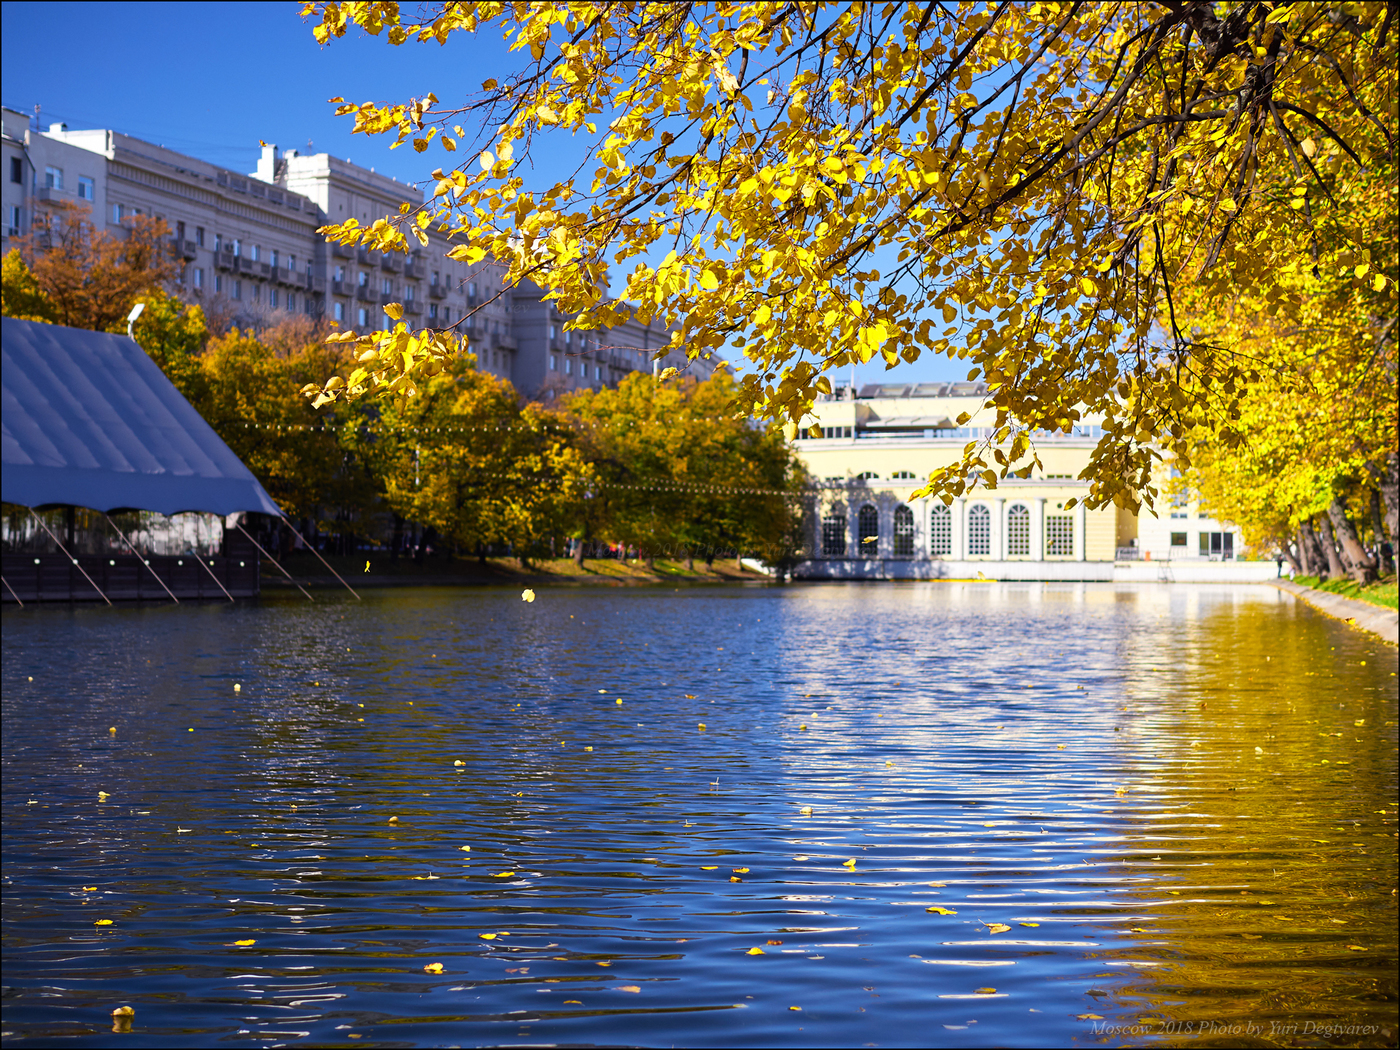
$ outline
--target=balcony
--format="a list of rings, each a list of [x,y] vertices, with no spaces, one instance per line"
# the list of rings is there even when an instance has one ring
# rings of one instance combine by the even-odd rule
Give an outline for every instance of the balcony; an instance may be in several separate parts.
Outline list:
[[[272,272],[270,264],[266,262],[255,261],[251,263],[252,268],[250,272],[255,276],[267,279],[272,276]]]
[[[495,349],[509,350],[513,351],[517,349],[516,340],[512,334],[503,331],[493,335],[490,338],[490,345]]]
[[[215,265],[218,269],[227,270],[232,270],[236,268],[236,264],[237,258],[231,252],[225,251],[215,252]]]
[[[293,287],[305,287],[307,280],[307,275],[303,272],[291,269],[277,268],[274,272],[274,278],[280,283]]]
[[[422,315],[423,311],[422,305],[419,301],[409,300],[403,304],[404,308],[406,314],[417,317]]]
[[[336,257],[348,259],[355,257],[355,249],[351,246],[336,242],[332,244],[332,254]]]
[[[428,293],[431,298],[436,300],[440,300],[444,298],[446,294],[446,286],[440,283],[435,284],[431,284],[428,289]]]
[[[347,296],[351,294],[351,287],[348,282],[337,280],[332,280],[331,287],[332,294],[339,296]]]
[[[425,268],[422,262],[411,258],[405,261],[403,271],[406,278],[416,280],[422,279],[425,275]]]
[[[401,259],[397,253],[387,252],[380,255],[380,266],[384,272],[398,273],[402,268]]]
[[[194,260],[197,256],[197,244],[193,241],[177,237],[172,237],[171,242],[172,250],[174,254],[187,260]]]
[[[363,246],[356,249],[356,260],[363,265],[372,266],[376,264],[378,253],[373,252]]]
[[[375,292],[368,284],[360,285],[356,288],[356,298],[362,301],[369,302],[377,302],[379,297],[379,293]]]
[[[326,287],[326,281],[323,277],[307,275],[304,286],[307,291],[319,296],[324,296]]]
[[[383,306],[398,301],[393,292],[380,292],[378,299],[379,303]]]

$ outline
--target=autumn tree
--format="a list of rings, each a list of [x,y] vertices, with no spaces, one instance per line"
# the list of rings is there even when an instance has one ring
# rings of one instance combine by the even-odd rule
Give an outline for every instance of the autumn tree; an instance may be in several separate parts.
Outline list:
[[[910,362],[929,352],[962,357],[988,383],[998,427],[922,490],[946,498],[1036,466],[1035,431],[1068,429],[1089,412],[1103,418],[1103,437],[1086,472],[1090,506],[1150,499],[1157,448],[1188,458],[1187,431],[1233,418],[1258,369],[1232,346],[1197,339],[1173,317],[1173,298],[1188,284],[1219,300],[1310,262],[1315,212],[1329,204],[1330,179],[1365,172],[1394,158],[1397,51],[1394,4],[1233,2],[837,3],[754,0],[705,4],[453,3],[402,9],[397,3],[305,3],[323,44],[357,27],[396,46],[444,46],[479,33],[501,37],[520,61],[514,73],[461,98],[339,104],[362,134],[386,134],[420,152],[444,150],[428,203],[365,229],[353,220],[326,229],[331,239],[400,251],[436,227],[456,239],[454,258],[508,260],[508,284],[531,278],[582,328],[615,323],[619,306],[607,295],[610,267],[626,267],[623,298],[637,304],[639,320],[674,325],[676,345],[696,356],[737,348],[758,366],[739,389],[736,405],[770,419],[799,421],[834,370],[854,361]],[[401,329],[374,338],[394,350],[320,398],[409,389],[421,361],[457,352],[450,339]],[[549,187],[526,184],[528,157],[562,138],[585,144],[595,162]]]
[[[163,220],[148,216],[137,216],[125,221],[121,237],[95,227],[88,206],[50,201],[36,214],[34,230],[18,239],[18,251],[49,306],[49,320],[56,324],[101,331],[124,330],[126,317],[135,301],[162,291],[178,275],[178,266],[168,244],[169,229]]]

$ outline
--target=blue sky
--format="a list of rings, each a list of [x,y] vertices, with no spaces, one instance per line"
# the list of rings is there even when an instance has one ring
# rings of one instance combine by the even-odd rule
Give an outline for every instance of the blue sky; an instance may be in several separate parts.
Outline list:
[[[38,103],[42,125],[62,121],[74,128],[112,128],[236,170],[253,171],[261,139],[288,148],[332,153],[405,181],[421,183],[448,155],[436,149],[419,156],[406,147],[390,152],[390,139],[350,135],[351,118],[336,117],[327,99],[404,101],[431,91],[448,104],[511,69],[512,56],[498,40],[455,35],[447,46],[407,44],[397,48],[356,31],[323,47],[316,43],[295,2],[223,3],[31,3],[6,1],[0,9],[0,95],[5,105],[29,113]],[[911,382],[965,378],[965,364],[929,358],[888,372],[878,365],[861,366],[857,382]],[[582,159],[562,141],[563,147],[537,151],[538,182],[551,182]]]

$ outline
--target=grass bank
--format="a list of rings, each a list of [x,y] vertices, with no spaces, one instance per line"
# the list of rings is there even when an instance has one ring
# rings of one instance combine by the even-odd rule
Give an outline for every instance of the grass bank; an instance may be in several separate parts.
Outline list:
[[[1360,586],[1348,578],[1329,580],[1321,583],[1318,577],[1310,576],[1294,576],[1292,581],[1300,585],[1350,598],[1365,601],[1375,605],[1392,609],[1400,608],[1400,598],[1397,594],[1397,576],[1390,575],[1365,586]]]
[[[637,560],[587,559],[581,568],[570,559],[545,559],[533,561],[523,569],[515,558],[490,558],[433,556],[416,563],[412,558],[328,556],[327,562],[355,589],[394,586],[465,585],[587,585],[714,584],[765,581],[770,577],[737,566],[732,558],[707,566],[699,560],[692,571],[681,562],[657,558],[652,571]],[[320,586],[340,586],[317,558],[306,552],[296,552],[281,561],[299,583]],[[271,590],[291,586],[273,565],[262,563],[262,586]]]

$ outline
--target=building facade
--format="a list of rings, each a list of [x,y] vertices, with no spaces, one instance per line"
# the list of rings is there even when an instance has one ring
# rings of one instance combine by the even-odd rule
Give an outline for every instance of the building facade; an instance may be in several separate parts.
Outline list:
[[[995,429],[995,411],[986,405],[987,388],[980,382],[906,385],[869,384],[857,391],[844,388],[817,402],[793,441],[816,486],[808,539],[811,556],[797,571],[805,577],[898,577],[921,578],[986,576],[1001,579],[1112,579],[1117,565],[1122,576],[1161,577],[1151,563],[1176,565],[1174,580],[1189,570],[1187,564],[1231,561],[1241,549],[1237,529],[1199,515],[1197,504],[1173,506],[1170,513],[1191,513],[1190,545],[1181,549],[1175,518],[1143,516],[1111,506],[1092,510],[1084,506],[1089,484],[1079,480],[1102,434],[1101,420],[1087,415],[1071,432],[1038,434],[1034,445],[1043,465],[1031,477],[999,479],[996,489],[979,488],[947,504],[938,499],[907,499],[935,469],[957,462],[968,442],[990,439]]]
[[[254,173],[239,173],[112,130],[72,130],[58,123],[42,131],[28,114],[3,109],[4,220],[0,253],[7,252],[33,227],[35,214],[59,201],[91,208],[94,225],[121,237],[130,218],[146,214],[166,221],[181,268],[176,293],[234,316],[271,321],[286,313],[325,317],[342,329],[373,330],[389,324],[383,309],[389,302],[403,303],[406,321],[412,326],[451,329],[467,337],[480,369],[511,381],[526,397],[549,399],[567,391],[613,385],[630,372],[674,366],[703,379],[712,371],[709,361],[687,362],[679,352],[654,365],[650,351],[668,343],[670,333],[629,322],[608,331],[565,331],[566,321],[536,286],[504,287],[505,267],[489,259],[473,266],[446,257],[452,243],[434,230],[427,246],[406,255],[326,243],[316,229],[354,217],[366,226],[423,200],[420,189],[325,153],[306,155],[265,145]]]

